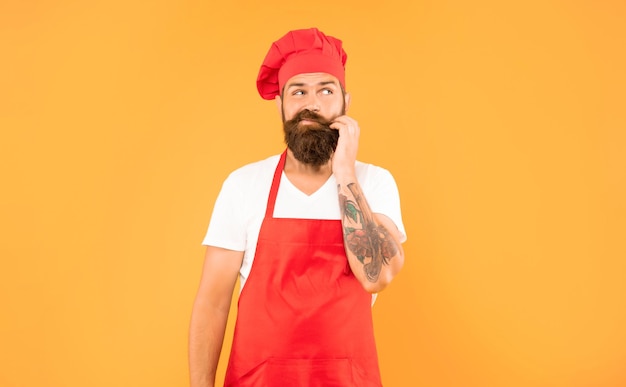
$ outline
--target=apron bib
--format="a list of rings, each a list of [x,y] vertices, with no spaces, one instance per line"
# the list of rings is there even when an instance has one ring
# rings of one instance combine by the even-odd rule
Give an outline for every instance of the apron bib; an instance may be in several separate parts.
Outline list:
[[[239,298],[234,338],[225,379],[225,387],[259,386],[266,387],[343,387],[347,386],[374,387],[381,386],[371,313],[371,295],[365,291],[351,272],[344,248],[341,220],[329,220],[273,218],[274,207],[286,156],[286,150],[281,156],[273,178],[265,216],[260,231],[255,256],[250,274]]]

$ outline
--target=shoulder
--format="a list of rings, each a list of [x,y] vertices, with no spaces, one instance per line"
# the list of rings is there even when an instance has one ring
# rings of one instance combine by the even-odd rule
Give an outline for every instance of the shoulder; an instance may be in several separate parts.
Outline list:
[[[355,165],[355,169],[357,176],[357,178],[361,184],[368,182],[386,180],[393,179],[391,173],[386,169],[382,167],[372,164],[364,162],[357,161]]]
[[[226,180],[226,183],[231,184],[255,185],[260,181],[267,182],[267,176],[272,176],[278,163],[280,156],[278,155],[274,155],[262,160],[245,165],[230,173]]]
[[[396,182],[391,173],[385,168],[372,164],[357,161],[355,167],[356,177],[364,192],[368,196],[368,200],[388,200],[388,198],[398,196],[398,190]]]
[[[215,207],[228,217],[234,215],[244,223],[252,216],[256,215],[256,211],[263,207],[267,200],[272,181],[273,174],[280,156],[271,156],[266,159],[245,165],[231,172],[224,181],[216,203]]]

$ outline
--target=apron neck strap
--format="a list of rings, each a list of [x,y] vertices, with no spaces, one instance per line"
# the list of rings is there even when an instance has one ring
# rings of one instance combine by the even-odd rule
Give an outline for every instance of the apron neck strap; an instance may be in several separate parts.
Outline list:
[[[273,217],[275,203],[280,182],[286,159],[287,149],[281,155],[273,177],[273,179],[269,195],[267,204],[265,217]]]

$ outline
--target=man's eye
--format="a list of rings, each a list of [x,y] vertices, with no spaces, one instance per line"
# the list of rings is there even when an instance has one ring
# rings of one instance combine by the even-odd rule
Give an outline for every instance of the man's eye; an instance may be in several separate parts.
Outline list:
[[[293,95],[304,95],[304,91],[300,90],[295,90],[297,91],[293,92]]]
[[[329,95],[333,94],[333,91],[329,89],[324,89],[320,92],[322,92],[322,94]]]

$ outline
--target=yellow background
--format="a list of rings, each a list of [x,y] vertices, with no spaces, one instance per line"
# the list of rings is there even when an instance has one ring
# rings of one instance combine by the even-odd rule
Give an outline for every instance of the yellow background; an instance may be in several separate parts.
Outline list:
[[[362,135],[359,158],[390,169],[398,182],[408,235],[405,268],[378,300],[373,314],[385,386],[626,386],[626,48],[626,4],[622,1],[396,1],[374,2],[325,0],[316,2],[238,1],[30,1],[0,1],[0,171],[1,175],[0,386],[184,386],[187,382],[187,326],[203,258],[202,240],[221,182],[234,168],[283,150],[280,120],[273,103],[261,100],[254,87],[258,67],[270,44],[290,29],[316,27],[343,40],[348,53],[347,86],[353,97],[351,115],[361,123]]]

